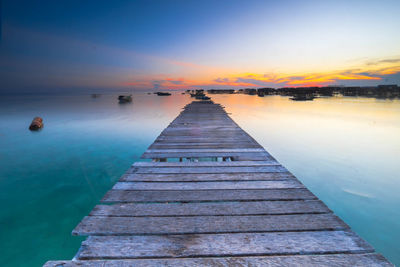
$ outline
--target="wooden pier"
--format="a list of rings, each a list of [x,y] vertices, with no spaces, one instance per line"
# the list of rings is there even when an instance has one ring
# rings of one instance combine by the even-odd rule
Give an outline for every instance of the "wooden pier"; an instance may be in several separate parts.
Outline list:
[[[197,101],[187,105],[181,113],[161,134],[142,156],[153,162],[136,162],[103,198],[101,205],[97,205],[79,224],[73,231],[73,235],[88,236],[72,261],[48,261],[45,267],[64,266],[319,266],[394,266],[382,256],[374,252],[373,248],[356,234],[284,167],[279,163],[229,117],[222,106],[209,101]]]

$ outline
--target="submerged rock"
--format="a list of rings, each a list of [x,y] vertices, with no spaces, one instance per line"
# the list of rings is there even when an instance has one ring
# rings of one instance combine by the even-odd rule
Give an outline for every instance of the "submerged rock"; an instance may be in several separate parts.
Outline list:
[[[31,123],[29,127],[29,130],[34,131],[41,130],[39,129],[43,128],[44,124],[43,123],[43,119],[40,117],[35,117]]]

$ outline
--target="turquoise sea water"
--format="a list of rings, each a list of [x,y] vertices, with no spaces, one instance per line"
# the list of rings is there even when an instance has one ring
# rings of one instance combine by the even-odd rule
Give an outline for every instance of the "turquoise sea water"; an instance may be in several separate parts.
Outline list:
[[[135,92],[133,104],[118,105],[115,95],[106,94],[94,99],[89,95],[47,96],[0,96],[0,105],[0,199],[2,206],[0,213],[0,266],[40,266],[48,259],[71,259],[78,250],[82,237],[71,237],[71,231],[77,224],[94,206],[134,161],[138,161],[140,156],[159,134],[178,114],[183,106],[191,101],[190,97],[176,93],[168,97],[161,97]],[[309,102],[295,102],[280,96],[261,97],[244,95],[215,95],[213,101],[223,104],[236,122],[300,179],[303,183],[359,234],[395,264],[400,265],[400,250],[397,243],[400,237],[400,101],[342,97],[322,98]],[[45,126],[41,132],[33,133],[27,129],[34,116],[43,116]]]

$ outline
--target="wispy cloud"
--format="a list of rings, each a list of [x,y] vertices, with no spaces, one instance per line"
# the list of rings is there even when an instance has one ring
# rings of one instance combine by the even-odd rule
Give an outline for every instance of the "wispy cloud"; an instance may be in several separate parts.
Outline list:
[[[378,83],[382,81],[386,81],[385,78],[389,76],[393,79],[397,78],[396,74],[400,74],[400,66],[394,66],[368,70],[361,68],[354,68],[336,71],[316,73],[294,74],[286,74],[266,73],[262,74],[252,73],[247,73],[232,75],[225,77],[219,77],[206,81],[187,80],[183,78],[158,78],[154,80],[149,79],[150,87],[158,89],[165,88],[173,89],[190,88],[200,88],[198,87],[213,88],[240,87],[283,87],[314,86],[323,86],[333,84],[349,84],[353,85],[358,83],[361,85],[365,84]],[[136,86],[145,82],[145,79],[128,84],[132,86]]]
[[[257,87],[264,86],[278,87],[291,86],[320,86],[332,84],[344,84],[349,83],[353,84],[356,82],[362,84],[374,82],[377,83],[385,79],[386,76],[396,77],[394,74],[400,73],[400,59],[396,58],[391,59],[385,59],[377,60],[375,64],[366,63],[357,67],[341,70],[326,72],[314,72],[301,74],[269,73],[260,74],[254,73],[247,73],[226,77],[219,77],[213,80],[215,82],[219,85],[241,85],[246,84],[249,86]],[[400,83],[400,80],[396,82]]]
[[[400,58],[394,58],[392,59],[385,59],[370,61],[367,62],[366,65],[378,65],[390,63],[400,63]]]
[[[219,77],[213,80],[213,81],[217,83],[229,83],[229,78],[221,78]]]
[[[178,85],[183,85],[185,82],[186,81],[182,78],[175,79],[171,78],[168,78],[164,80],[166,81],[173,84]]]

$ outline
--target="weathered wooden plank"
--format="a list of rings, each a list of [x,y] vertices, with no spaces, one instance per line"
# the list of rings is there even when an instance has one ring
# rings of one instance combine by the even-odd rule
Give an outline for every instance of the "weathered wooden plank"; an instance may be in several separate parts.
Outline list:
[[[159,146],[184,146],[191,142],[187,142],[179,140],[169,140],[166,138],[162,139],[164,140],[156,140],[151,144],[155,146],[161,145]],[[214,141],[212,140],[203,140],[200,142],[192,143],[192,145],[235,145],[235,143],[231,141],[225,140]],[[257,147],[255,148],[261,148],[263,147],[256,143],[249,140],[241,140],[236,143],[238,145],[246,146],[251,146],[256,145]],[[235,148],[237,147],[232,147]]]
[[[150,168],[159,167],[246,167],[280,165],[276,160],[269,160],[265,161],[234,161],[218,162],[214,161],[198,162],[136,162],[131,166],[136,167],[146,167]]]
[[[154,144],[154,143],[148,148],[151,149],[178,149],[182,148],[187,149],[222,149],[243,148],[258,148],[259,146],[260,145],[252,144],[233,144],[235,143],[227,144],[219,144],[215,143],[215,144],[210,143],[200,144],[201,143],[193,144],[184,144],[186,143],[179,144],[175,144],[171,143],[161,144],[160,143]]]
[[[221,120],[215,120],[217,121],[213,124],[210,123],[204,124],[204,122],[195,124],[193,122],[189,125],[182,123],[170,125],[163,131],[178,131],[192,129],[201,131],[214,130],[226,131],[227,130],[241,131],[244,132],[238,126],[230,122],[231,123],[226,123],[226,122],[222,125],[218,123]]]
[[[191,148],[189,147],[196,148],[207,148],[207,147],[224,149],[239,148],[260,148],[260,145],[258,144],[247,141],[243,142],[238,141],[224,142],[216,140],[216,141],[205,140],[203,141],[195,141],[185,140],[181,141],[175,140],[171,140],[165,139],[167,140],[159,140],[153,143],[149,148],[156,148],[160,147],[161,149],[168,148]]]
[[[170,137],[174,136],[177,137],[181,137],[185,136],[190,137],[196,137],[200,136],[204,137],[208,137],[212,139],[214,137],[219,137],[224,138],[222,137],[235,138],[240,138],[246,136],[245,132],[239,131],[203,131],[195,132],[191,129],[186,130],[188,131],[182,131],[164,132],[163,131],[162,136]]]
[[[226,136],[238,136],[247,135],[247,133],[237,127],[235,128],[220,129],[217,127],[205,129],[203,129],[199,127],[187,127],[184,129],[168,128],[161,132],[161,135],[166,136],[201,136],[206,135],[215,134],[221,137]],[[208,122],[202,122],[206,124]]]
[[[124,202],[122,203],[131,202],[196,202],[219,201],[253,201],[276,200],[307,200],[316,198],[308,189],[265,189],[263,190],[194,190],[174,191],[170,190],[156,191],[144,191],[138,190],[134,191],[116,190],[109,190],[101,201],[105,203],[114,202]]]
[[[193,120],[193,118],[191,117],[184,118],[180,118],[172,123],[170,124],[168,128],[193,128],[197,127],[212,128],[222,127],[231,128],[238,128],[238,125],[236,124],[231,120],[225,116],[222,115],[217,117],[208,119],[204,118],[195,118],[198,120]]]
[[[189,182],[204,181],[202,182],[211,181],[255,181],[257,180],[262,181],[277,180],[292,179],[296,179],[292,174],[288,172],[268,173],[229,173],[207,174],[163,174],[133,173],[130,171],[121,177],[120,181],[142,181],[165,182]]]
[[[215,134],[221,137],[226,136],[244,136],[248,134],[242,130],[238,127],[224,130],[222,129],[218,129],[217,127],[213,128],[204,129],[197,127],[188,127],[185,129],[168,128],[161,132],[161,135],[166,136],[202,136],[206,135]],[[204,122],[202,123],[206,124],[209,122]]]
[[[196,131],[196,133],[202,132],[200,133],[210,133],[214,132],[232,134],[247,134],[237,126],[229,126],[225,125],[221,126],[215,125],[206,126],[206,127],[198,125],[190,125],[190,127],[184,126],[186,127],[182,127],[182,125],[171,125],[161,133],[168,133],[181,132],[186,133],[190,131],[190,130],[195,131]]]
[[[381,254],[369,253],[367,254],[343,254],[321,255],[301,255],[279,256],[261,256],[239,257],[218,257],[196,258],[179,258],[157,259],[140,259],[118,260],[90,260],[86,261],[82,260],[72,261],[50,261],[45,264],[44,267],[121,267],[139,267],[166,266],[170,267],[179,266],[190,267],[194,266],[199,267],[215,266],[222,267],[229,267],[233,266],[238,267],[261,266],[279,267],[280,266],[296,266],[319,267],[345,267],[349,266],[356,267],[394,267]]]
[[[73,235],[120,235],[155,234],[186,234],[209,233],[265,232],[330,230],[339,230],[348,229],[347,225],[333,214],[329,213],[325,214],[302,214],[280,215],[261,215],[225,216],[184,216],[162,217],[120,217],[98,216],[86,216],[72,232]]]
[[[228,141],[229,139],[236,140],[243,140],[246,136],[248,136],[243,133],[238,133],[232,132],[228,133],[222,132],[200,132],[194,133],[194,132],[190,130],[191,131],[181,132],[176,132],[162,133],[161,136],[167,138],[184,138],[188,139],[199,138],[203,138],[203,139],[207,138],[211,141],[213,141],[215,137],[216,138],[227,138]]]
[[[232,149],[149,149],[145,152],[148,153],[230,153],[234,152],[235,153],[241,153],[262,152],[267,152],[262,148],[234,148]]]
[[[256,173],[287,172],[287,169],[280,165],[273,165],[269,166],[242,167],[231,166],[223,167],[174,167],[144,168],[140,167],[136,168],[136,173],[163,173],[167,174],[176,173],[190,173],[194,174],[199,173]]]
[[[136,258],[187,257],[239,256],[242,255],[247,256],[297,254],[321,254],[344,253],[362,253],[373,252],[372,247],[352,232],[342,231],[316,231],[312,232],[259,233],[215,234],[181,235],[143,236],[92,236],[84,241],[77,259],[90,259],[103,258],[101,259]]]
[[[195,136],[197,137],[191,136],[164,136],[160,135],[155,141],[156,142],[169,142],[190,143],[203,143],[201,142],[207,143],[211,142],[214,143],[218,142],[225,143],[242,142],[248,143],[257,143],[251,137],[247,136],[232,138],[234,137],[222,137],[214,136],[210,137],[202,136]]]
[[[232,181],[200,182],[120,182],[116,183],[113,187],[114,190],[203,190],[226,189],[276,189],[299,188],[305,188],[302,184],[296,180],[292,179],[293,180],[285,180],[263,181]]]
[[[172,131],[185,131],[189,129],[200,131],[218,131],[223,132],[228,131],[233,131],[247,133],[240,128],[231,121],[225,120],[223,116],[220,116],[212,119],[196,118],[186,118],[178,122],[175,122],[171,124],[161,132]],[[193,124],[194,119],[197,121]]]
[[[144,159],[167,158],[201,158],[224,157],[232,157],[236,159],[234,160],[244,160],[242,161],[255,160],[255,161],[259,160],[261,161],[268,160],[268,154],[259,152],[255,153],[237,153],[233,152],[229,153],[219,153],[215,152],[199,153],[146,153],[146,152],[140,157]]]
[[[307,200],[303,201],[264,201],[244,202],[192,203],[147,203],[145,204],[139,203],[104,205],[98,205],[91,211],[90,216],[117,216],[121,217],[126,216],[136,217],[143,216],[192,216],[215,215],[264,215],[287,214],[327,213],[331,211],[321,201],[317,200]]]
[[[191,119],[186,120],[185,122],[181,122],[178,124],[171,124],[160,133],[162,134],[166,133],[183,132],[188,132],[192,129],[194,133],[199,133],[215,132],[222,133],[226,132],[228,134],[248,134],[237,126],[228,121],[224,121],[220,118],[216,118],[215,120],[201,120],[198,124],[193,124],[189,122]]]
[[[151,145],[159,146],[157,145],[168,146],[173,146],[175,145],[180,146],[194,145],[192,146],[199,145],[233,145],[238,144],[236,145],[251,146],[256,145],[257,147],[261,147],[260,145],[254,142],[247,140],[241,140],[236,142],[224,140],[220,140],[216,141],[208,140],[193,142],[182,140],[171,140],[166,139],[162,140],[155,140],[153,144]]]
[[[244,136],[231,136],[211,134],[202,134],[201,136],[199,135],[162,135],[158,137],[156,141],[162,142],[160,141],[171,142],[177,142],[188,143],[193,142],[197,143],[206,142],[216,142],[221,141],[226,143],[239,142],[251,142],[251,138]]]
[[[219,118],[215,120],[202,120],[200,123],[194,124],[193,123],[189,124],[187,122],[191,120],[186,120],[186,122],[182,122],[178,124],[172,124],[162,131],[163,132],[172,132],[176,131],[177,132],[191,130],[205,132],[211,131],[222,132],[232,132],[245,133],[242,129],[228,121],[223,121]],[[218,124],[221,123],[221,125]]]

